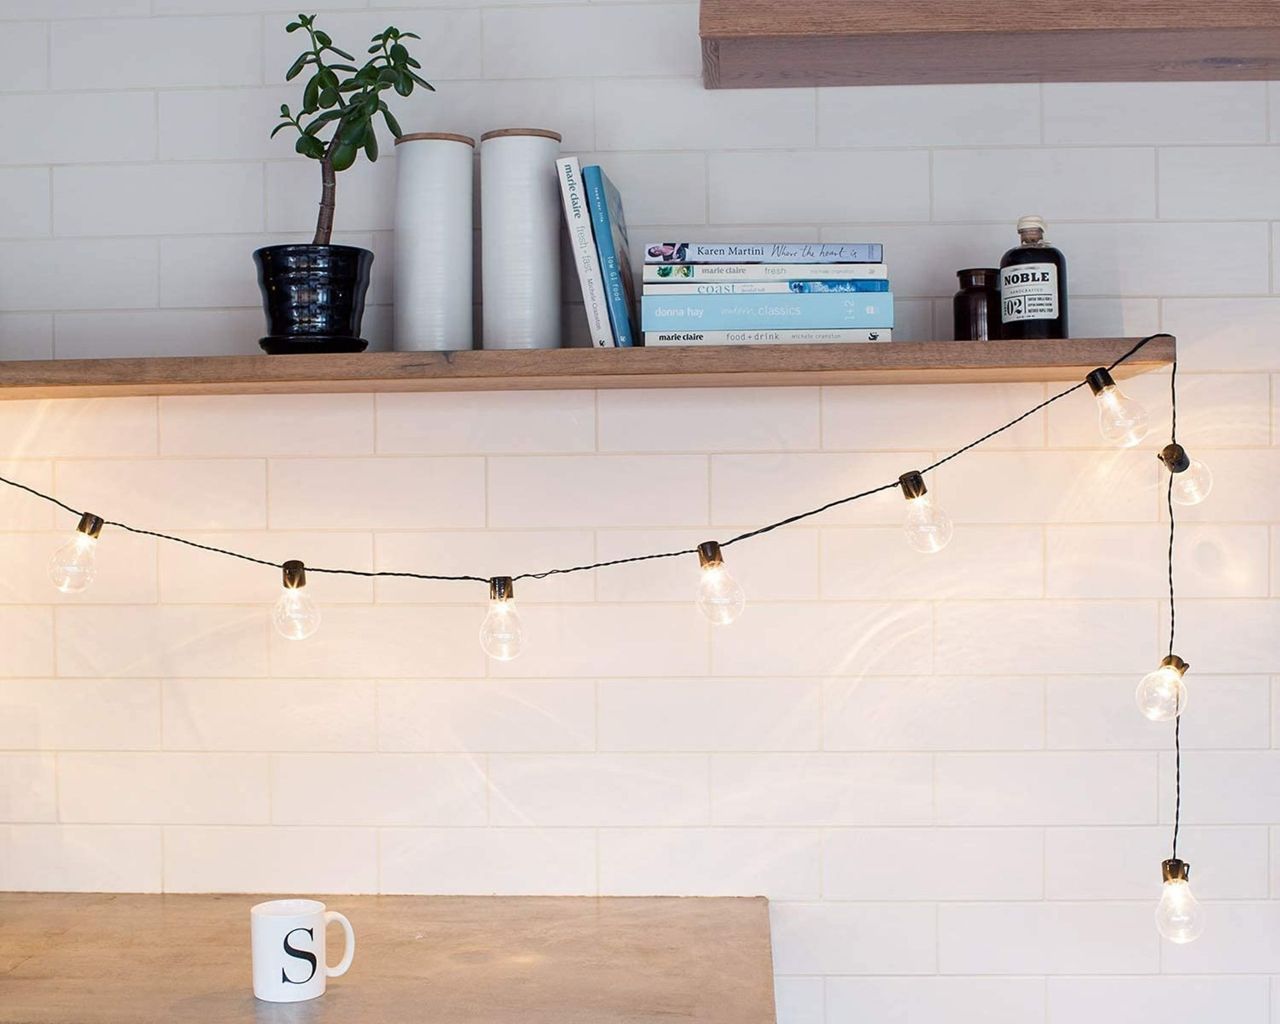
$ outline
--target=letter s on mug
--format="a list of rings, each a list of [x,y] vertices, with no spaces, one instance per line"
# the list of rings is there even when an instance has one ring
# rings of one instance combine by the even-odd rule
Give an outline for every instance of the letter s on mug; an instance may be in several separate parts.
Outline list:
[[[288,932],[283,939],[283,949],[287,955],[307,962],[311,969],[305,978],[295,979],[289,978],[285,968],[281,967],[281,981],[285,984],[306,984],[314,977],[317,967],[317,959],[314,953],[304,950],[298,949],[292,945],[290,939],[296,932],[304,932],[314,941],[314,929],[307,927],[297,927]]]

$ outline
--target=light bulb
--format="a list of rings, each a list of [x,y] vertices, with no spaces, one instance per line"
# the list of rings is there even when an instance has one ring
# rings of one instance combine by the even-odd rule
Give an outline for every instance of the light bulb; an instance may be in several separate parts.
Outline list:
[[[745,606],[745,594],[741,586],[725,567],[720,545],[714,541],[707,541],[697,547],[702,575],[698,585],[696,601],[699,610],[712,624],[725,625],[733,623],[741,614]]]
[[[1148,430],[1148,417],[1144,407],[1120,391],[1110,373],[1104,368],[1097,368],[1090,373],[1086,379],[1098,403],[1100,432],[1105,440],[1122,447],[1134,447],[1146,437]]]
[[[1165,447],[1157,457],[1171,475],[1172,488],[1171,493],[1172,501],[1182,505],[1196,505],[1203,501],[1212,489],[1213,475],[1204,463],[1190,457],[1182,446],[1176,443],[1171,443]]]
[[[495,577],[490,580],[490,600],[489,609],[480,627],[480,643],[486,654],[499,661],[509,661],[518,656],[522,649],[523,637],[522,624],[515,605],[513,582],[510,577]]]
[[[282,637],[292,640],[304,640],[313,635],[320,625],[321,615],[318,607],[306,591],[305,567],[301,561],[291,560],[283,563],[283,589],[273,608],[273,624]]]
[[[923,553],[935,553],[942,550],[951,540],[954,530],[952,521],[936,504],[929,495],[922,476],[918,471],[912,471],[902,475],[898,480],[908,504],[903,526],[907,540],[914,549]]]
[[[1146,718],[1152,721],[1169,721],[1179,716],[1186,707],[1188,691],[1183,677],[1190,666],[1177,655],[1170,655],[1163,660],[1157,669],[1143,677],[1136,689],[1135,698],[1138,708]]]
[[[96,553],[98,538],[105,523],[101,518],[90,513],[83,513],[72,538],[56,550],[51,557],[49,567],[51,579],[58,590],[64,593],[81,593],[90,585],[96,574]]]
[[[1200,936],[1204,927],[1204,914],[1189,885],[1189,864],[1180,860],[1172,859],[1162,862],[1163,887],[1160,900],[1155,913],[1157,928],[1161,936],[1172,942],[1180,944],[1190,943]]]

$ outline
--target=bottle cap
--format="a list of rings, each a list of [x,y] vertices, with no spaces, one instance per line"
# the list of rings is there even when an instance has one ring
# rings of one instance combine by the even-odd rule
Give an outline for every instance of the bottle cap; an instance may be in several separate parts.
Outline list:
[[[1047,225],[1045,221],[1041,216],[1029,215],[1018,218],[1017,229],[1020,232],[1027,230],[1039,230],[1043,232],[1047,229]]]

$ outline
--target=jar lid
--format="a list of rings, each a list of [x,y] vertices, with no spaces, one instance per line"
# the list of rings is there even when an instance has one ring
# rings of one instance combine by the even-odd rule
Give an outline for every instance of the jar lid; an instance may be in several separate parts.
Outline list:
[[[994,285],[998,277],[998,270],[994,268],[967,268],[957,271],[957,276],[963,286],[984,286],[989,284]]]
[[[400,135],[395,140],[395,145],[410,141],[429,140],[450,141],[465,144],[474,148],[476,144],[474,139],[465,135],[446,132],[419,132]]]
[[[1047,225],[1045,221],[1042,217],[1034,215],[1028,215],[1019,218],[1017,222],[1017,229],[1020,233],[1025,230],[1033,230],[1037,229],[1043,232],[1047,230]]]
[[[562,142],[561,134],[552,130],[537,128],[505,128],[485,132],[481,137],[482,142],[492,138],[516,136],[535,136],[549,138],[557,142]]]

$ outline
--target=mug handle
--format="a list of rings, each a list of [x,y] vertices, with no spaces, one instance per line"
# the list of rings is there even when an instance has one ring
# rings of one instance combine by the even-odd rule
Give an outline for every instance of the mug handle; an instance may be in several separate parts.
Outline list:
[[[345,934],[345,949],[343,957],[337,965],[333,966],[325,965],[326,977],[337,977],[345,974],[351,965],[355,950],[355,938],[353,929],[350,922],[343,914],[332,911],[325,911],[324,920],[326,928],[331,923],[336,922],[340,924]]]

